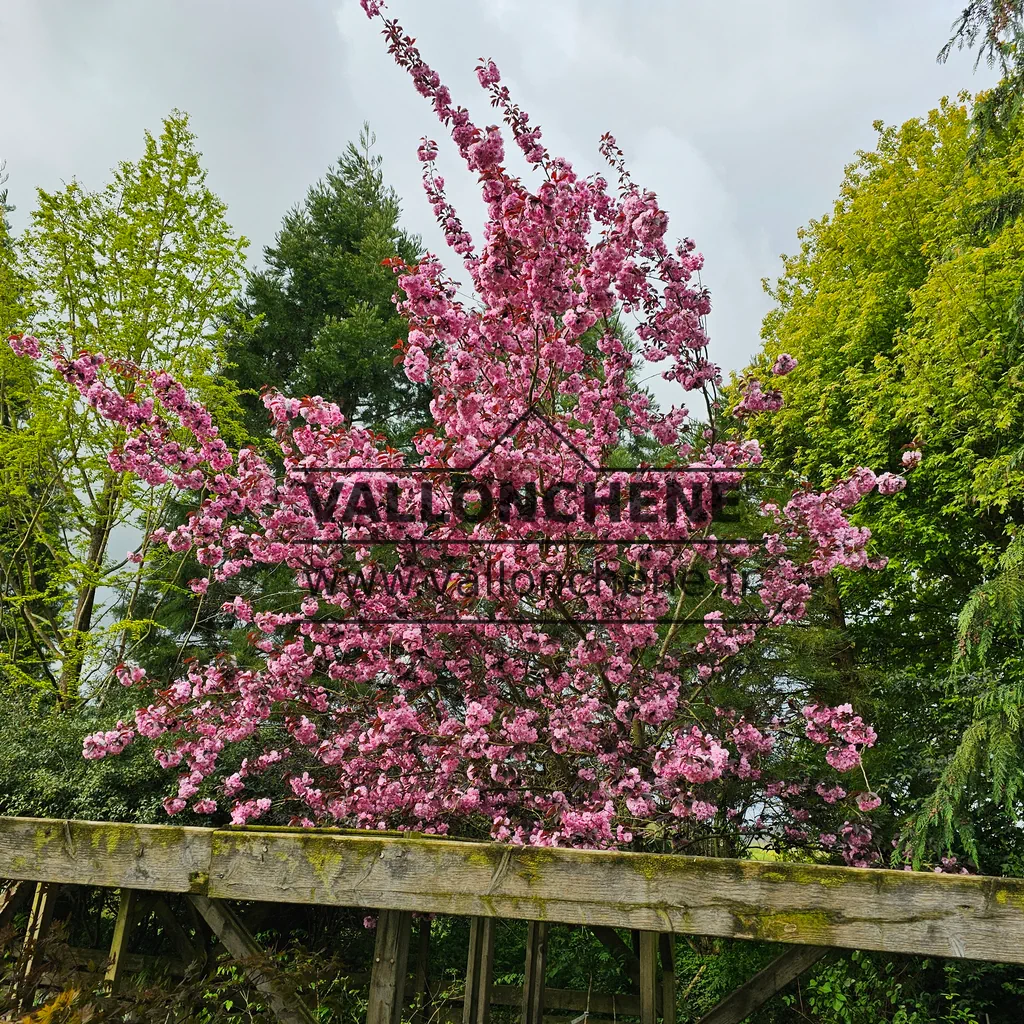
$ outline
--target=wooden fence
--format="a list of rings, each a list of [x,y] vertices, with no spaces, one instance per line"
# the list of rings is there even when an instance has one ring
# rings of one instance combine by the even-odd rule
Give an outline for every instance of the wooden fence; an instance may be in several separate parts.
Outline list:
[[[460,1019],[466,1024],[484,1024],[491,1005],[519,1004],[523,1024],[541,1024],[553,1010],[640,1017],[641,1024],[674,1023],[676,997],[672,944],[662,937],[678,933],[783,942],[792,947],[708,1014],[701,1024],[729,1024],[741,1019],[835,947],[1024,964],[1024,880],[672,855],[514,847],[403,834],[249,827],[221,829],[0,817],[0,877],[36,886],[12,885],[0,903],[0,923],[10,917],[18,900],[32,896],[20,973],[26,979],[37,969],[32,952],[46,932],[59,885],[112,887],[122,891],[108,974],[112,985],[130,965],[126,946],[139,894],[183,893],[226,949],[239,960],[256,955],[257,947],[231,900],[373,908],[380,911],[369,988],[369,1024],[398,1024],[405,1005],[413,911],[470,917],[469,955]],[[548,990],[544,983],[548,928],[553,924],[587,925],[606,943],[625,945],[614,928],[638,932],[637,949],[628,949],[638,991],[627,997]],[[491,984],[497,918],[529,921],[524,986],[513,990]],[[281,1022],[309,1022],[312,1014],[257,971],[254,978]],[[180,958],[189,958],[188,936],[181,935]],[[22,1005],[30,1005],[31,993],[21,992]]]

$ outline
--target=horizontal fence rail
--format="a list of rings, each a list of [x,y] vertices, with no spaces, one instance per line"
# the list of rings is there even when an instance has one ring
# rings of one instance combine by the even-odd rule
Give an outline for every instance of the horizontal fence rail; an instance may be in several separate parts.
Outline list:
[[[0,878],[191,894],[212,899],[332,905],[575,924],[1018,963],[1024,963],[1024,880],[1018,879],[850,868],[772,861],[734,860],[668,855],[507,846],[392,833],[254,828],[221,829],[0,817]]]

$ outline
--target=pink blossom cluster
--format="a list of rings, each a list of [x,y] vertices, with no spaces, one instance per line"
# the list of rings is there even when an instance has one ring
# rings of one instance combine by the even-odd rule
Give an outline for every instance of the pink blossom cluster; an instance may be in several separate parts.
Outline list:
[[[111,754],[119,754],[131,744],[135,738],[135,731],[119,721],[114,730],[97,732],[85,738],[83,748],[83,756],[88,759],[97,760]]]
[[[781,392],[775,389],[764,390],[760,380],[753,378],[744,383],[741,389],[741,397],[733,409],[733,414],[741,419],[763,412],[776,412],[782,407],[783,401]]]
[[[748,786],[752,801],[767,774],[781,721],[762,728],[722,710],[713,729],[688,725],[688,688],[698,687],[756,636],[756,626],[727,627],[720,613],[708,613],[704,638],[692,649],[700,660],[687,671],[684,650],[671,650],[652,664],[645,654],[658,639],[651,625],[623,625],[567,642],[557,631],[510,624],[480,628],[401,626],[375,630],[344,622],[316,624],[307,618],[322,602],[346,609],[346,597],[309,595],[300,612],[255,612],[238,596],[224,610],[257,626],[256,646],[267,656],[265,670],[242,669],[225,659],[189,669],[136,714],[136,727],[90,737],[85,748],[90,758],[118,752],[137,734],[157,742],[161,765],[186,769],[165,808],[212,813],[226,799],[234,822],[251,821],[270,810],[269,798],[246,794],[272,766],[285,771],[291,793],[307,809],[302,820],[351,822],[368,827],[413,826],[444,832],[461,819],[483,816],[495,837],[519,842],[612,845],[629,842],[638,823],[663,820],[691,828],[723,814],[717,790],[729,777]],[[201,481],[193,469],[181,478],[184,486],[212,491],[186,525],[156,534],[153,541],[209,558],[216,579],[229,580],[247,564],[293,562],[297,570],[308,553],[298,542],[323,531],[311,514],[305,489],[276,485],[269,467],[250,452],[241,452],[232,475],[207,462]],[[337,411],[316,400],[296,404],[275,395],[266,404],[292,428],[281,435],[287,450],[321,464],[396,459],[365,431],[338,431]],[[140,470],[195,460],[198,449],[166,449],[166,426],[152,413],[136,433],[143,447],[126,446],[111,461],[138,457]],[[216,781],[225,746],[249,739],[276,720],[289,739]],[[868,745],[874,736],[842,707],[826,717],[847,740]],[[782,622],[801,616],[803,606],[780,607],[778,586],[762,598]],[[122,667],[119,677],[128,687],[148,684],[142,669]],[[538,765],[560,780],[557,787],[538,785]],[[710,560],[726,546],[710,541],[698,550]],[[725,808],[737,829],[747,827],[735,808]],[[514,568],[522,556],[518,548],[502,553]],[[366,690],[368,682],[391,679],[390,688]],[[395,600],[378,597],[381,611],[394,610]],[[800,578],[788,563],[778,579]],[[138,418],[130,405],[121,410],[127,422]],[[194,413],[169,390],[183,415]],[[629,597],[616,599],[618,611],[629,610]],[[791,541],[804,535],[790,523]]]
[[[801,709],[805,722],[805,735],[814,743],[827,746],[826,759],[837,771],[844,772],[860,765],[862,751],[875,743],[877,736],[871,726],[865,724],[860,716],[854,715],[851,704],[844,704],[833,708],[811,704]]]
[[[42,353],[38,339],[34,336],[30,334],[12,334],[8,339],[10,346],[16,355],[28,357],[34,359],[38,359]]]
[[[870,867],[878,865],[882,859],[873,845],[871,829],[862,822],[844,822],[839,837],[843,859],[847,865],[854,867]]]

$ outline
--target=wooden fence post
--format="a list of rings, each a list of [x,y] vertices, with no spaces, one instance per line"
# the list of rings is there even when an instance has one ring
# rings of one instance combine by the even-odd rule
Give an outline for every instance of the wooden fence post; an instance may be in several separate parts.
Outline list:
[[[463,1006],[463,1024],[488,1024],[493,974],[495,931],[495,919],[488,917],[471,917],[465,996]]]
[[[29,900],[34,888],[29,882],[21,881],[15,881],[8,886],[0,897],[0,928],[5,927],[12,922],[15,916]]]
[[[660,955],[662,971],[662,1018],[665,1024],[675,1024],[676,1018],[676,987],[675,964],[675,938],[673,934],[662,933],[659,940],[660,944]]]
[[[522,1024],[542,1024],[544,1011],[544,1000],[546,965],[548,938],[548,926],[546,922],[531,921],[528,923],[522,1008]]]
[[[805,945],[792,947],[772,961],[752,978],[724,998],[701,1019],[699,1024],[737,1024],[745,1019],[784,987],[831,952],[828,948]]]
[[[32,977],[38,973],[39,961],[39,945],[46,939],[52,919],[54,908],[60,887],[58,883],[40,883],[36,885],[29,916],[21,961],[16,979],[15,995],[18,1012],[27,1012],[31,1010],[34,1000],[37,978]]]
[[[119,986],[124,968],[124,962],[128,949],[128,942],[135,925],[138,911],[138,893],[132,889],[121,889],[120,900],[110,951],[110,961],[105,972],[104,981],[111,992],[115,992]]]
[[[374,956],[369,989],[369,1002],[367,1014],[367,1024],[400,1024],[402,1017],[412,915],[408,911],[382,910],[378,915]]]
[[[189,898],[212,931],[236,960],[251,961],[264,956],[241,919],[225,902],[200,895],[190,895]],[[267,999],[272,1012],[282,1024],[315,1024],[315,1018],[298,997],[285,990],[276,980],[251,963],[242,967],[245,973]]]
[[[641,974],[640,979],[640,1024],[656,1024],[657,1016],[657,960],[659,936],[657,932],[640,931],[638,944]]]

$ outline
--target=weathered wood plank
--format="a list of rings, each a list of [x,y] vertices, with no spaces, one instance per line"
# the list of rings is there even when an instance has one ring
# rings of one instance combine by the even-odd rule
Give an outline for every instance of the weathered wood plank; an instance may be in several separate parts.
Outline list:
[[[162,891],[204,893],[214,898],[341,905],[483,917],[505,917],[663,932],[676,932],[940,956],[1024,963],[1024,879],[993,878],[771,862],[505,846],[416,837],[303,830],[226,830],[0,818],[0,877]]]
[[[701,1018],[698,1024],[738,1024],[763,1005],[780,990],[819,961],[831,951],[827,947],[795,946],[775,959],[748,981],[732,992]]]
[[[239,917],[229,906],[201,895],[191,895],[191,900],[202,917],[235,959],[243,962],[243,969],[255,985],[267,999],[272,1011],[281,1024],[315,1024],[315,1018],[298,997],[284,991],[276,979],[269,976],[252,963],[263,955],[261,951]]]
[[[642,931],[639,936],[640,982],[640,1024],[656,1024],[657,1016],[657,972],[658,932]]]
[[[548,936],[548,926],[545,922],[532,921],[528,923],[521,1019],[522,1024],[542,1024],[545,1008],[544,999]]]
[[[378,916],[374,955],[369,988],[367,1018],[367,1024],[401,1024],[411,928],[411,913],[384,909]]]
[[[467,973],[462,1018],[463,1024],[488,1024],[493,981],[495,937],[495,919],[488,917],[475,917],[471,920],[467,964]]]
[[[125,956],[128,951],[128,944],[138,916],[137,895],[135,890],[121,889],[119,906],[109,956],[109,962],[103,980],[113,993],[117,990],[125,969]]]
[[[108,823],[22,818],[0,818],[0,877],[41,881],[177,892],[204,892],[209,868],[213,830],[206,828]]]
[[[211,895],[232,899],[305,902],[412,910],[460,915],[506,917],[684,933],[1020,963],[1024,961],[1024,880],[789,863],[538,848],[373,836],[264,833],[226,830],[215,833],[209,888]]]
[[[17,968],[15,980],[15,1001],[19,1012],[27,1012],[32,1008],[42,966],[40,947],[47,938],[60,886],[53,883],[39,883],[35,888],[27,926],[22,954]]]

